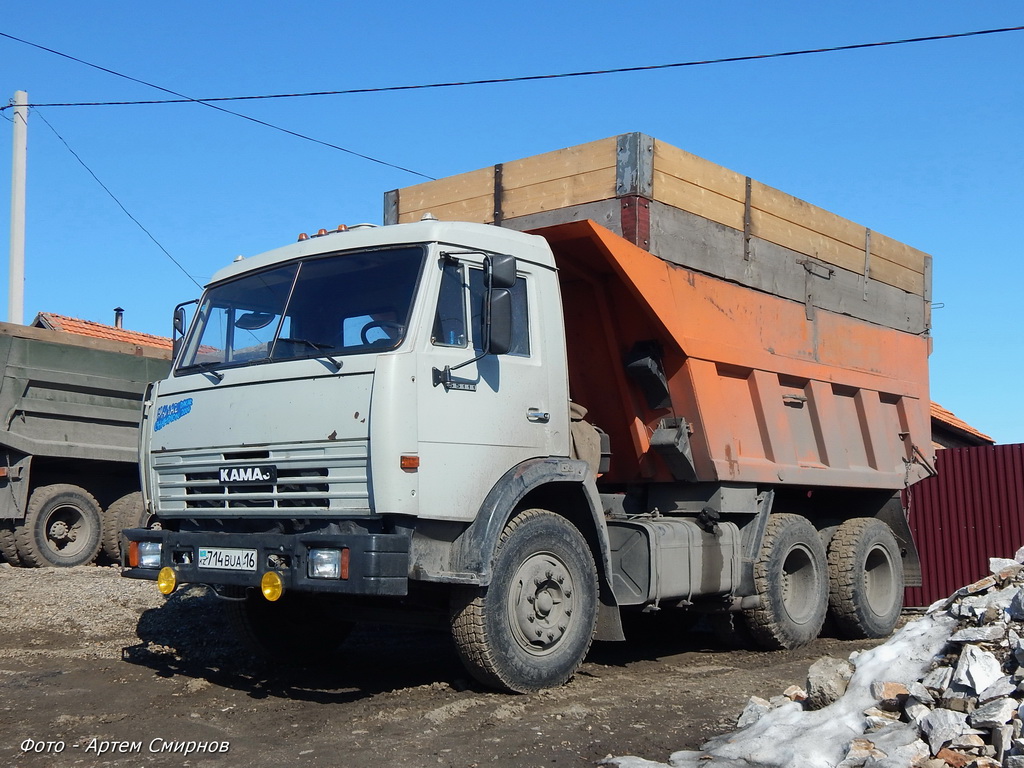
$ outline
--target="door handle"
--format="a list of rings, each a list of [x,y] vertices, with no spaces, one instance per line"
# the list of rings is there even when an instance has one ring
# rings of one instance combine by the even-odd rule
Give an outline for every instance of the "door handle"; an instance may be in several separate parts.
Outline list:
[[[551,413],[534,408],[530,408],[527,413],[527,417],[529,421],[539,423],[548,423],[550,420],[550,414]]]

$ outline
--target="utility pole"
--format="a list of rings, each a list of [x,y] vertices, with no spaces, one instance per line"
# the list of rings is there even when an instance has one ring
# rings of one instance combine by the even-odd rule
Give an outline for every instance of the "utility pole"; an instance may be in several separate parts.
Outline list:
[[[24,324],[24,264],[25,248],[27,139],[28,97],[26,91],[17,91],[12,101],[14,110],[10,242],[8,308],[8,322],[19,324]]]

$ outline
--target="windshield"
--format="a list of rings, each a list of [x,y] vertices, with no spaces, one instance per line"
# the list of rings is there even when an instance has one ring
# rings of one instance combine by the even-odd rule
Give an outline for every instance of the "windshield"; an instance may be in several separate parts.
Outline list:
[[[177,369],[210,368],[322,356],[332,357],[395,349],[404,338],[414,291],[424,253],[422,246],[400,248],[340,254],[293,262],[265,271],[249,274],[210,288],[203,299]]]

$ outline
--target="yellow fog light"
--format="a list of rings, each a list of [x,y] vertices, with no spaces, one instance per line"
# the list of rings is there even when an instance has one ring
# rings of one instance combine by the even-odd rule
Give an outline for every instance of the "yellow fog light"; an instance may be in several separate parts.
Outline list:
[[[170,595],[176,588],[177,584],[176,579],[176,575],[173,569],[169,567],[164,567],[158,572],[157,586],[159,591],[165,595]]]
[[[261,579],[261,590],[264,597],[269,601],[276,601],[282,596],[284,589],[283,581],[280,575],[274,571],[267,571]]]

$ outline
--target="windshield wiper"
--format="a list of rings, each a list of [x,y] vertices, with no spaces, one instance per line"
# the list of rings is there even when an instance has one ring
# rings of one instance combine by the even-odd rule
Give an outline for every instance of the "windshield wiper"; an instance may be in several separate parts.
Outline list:
[[[333,349],[335,345],[318,343],[304,338],[289,337],[277,338],[277,343],[285,342],[283,343],[304,344],[319,353],[323,353],[323,351]],[[329,361],[336,371],[342,370],[342,362],[328,354],[318,354],[317,357]]]
[[[224,363],[219,361],[208,361],[196,363],[178,369],[183,372],[191,372],[195,371],[212,375],[218,381],[223,380],[224,376],[221,372],[214,369]]]

